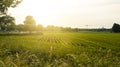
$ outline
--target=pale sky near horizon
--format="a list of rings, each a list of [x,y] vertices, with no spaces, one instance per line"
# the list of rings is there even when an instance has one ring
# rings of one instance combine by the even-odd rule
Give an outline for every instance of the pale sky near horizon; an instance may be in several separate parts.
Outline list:
[[[93,28],[98,28],[105,27],[110,28],[113,24],[114,23],[120,23],[120,0],[22,0],[24,1],[15,8],[10,8],[8,13],[16,18],[16,23],[19,24],[23,23],[24,20],[27,15],[32,15],[36,21],[37,24],[42,24],[44,26],[51,25],[60,26],[69,27],[73,27],[86,28],[84,27]]]

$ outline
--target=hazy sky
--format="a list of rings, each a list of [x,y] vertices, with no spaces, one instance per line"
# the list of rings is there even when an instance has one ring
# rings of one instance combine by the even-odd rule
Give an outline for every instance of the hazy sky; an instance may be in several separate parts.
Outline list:
[[[32,15],[35,19],[37,23],[38,24],[42,24],[43,26],[50,25],[62,26],[69,27],[87,27],[87,26],[91,28],[100,27],[111,27],[114,22],[119,23],[120,23],[120,0],[22,0],[24,1],[15,8],[14,9],[12,8],[9,9],[9,14],[15,17],[16,17],[16,22],[17,24],[22,23],[27,15]]]

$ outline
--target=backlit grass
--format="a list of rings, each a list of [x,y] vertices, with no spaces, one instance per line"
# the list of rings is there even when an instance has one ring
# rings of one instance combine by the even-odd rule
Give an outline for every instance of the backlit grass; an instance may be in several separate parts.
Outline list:
[[[76,32],[78,33],[70,32],[66,33],[43,33],[43,35],[26,35],[22,36],[14,35],[6,36],[8,35],[0,36],[0,67],[120,67],[120,34],[110,33],[105,33],[87,32]]]

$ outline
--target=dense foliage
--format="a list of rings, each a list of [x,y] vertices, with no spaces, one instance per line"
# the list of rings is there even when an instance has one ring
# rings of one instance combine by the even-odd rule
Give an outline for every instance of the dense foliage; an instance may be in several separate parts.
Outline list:
[[[33,17],[34,16],[28,16],[25,18],[24,25],[26,27],[24,27],[26,31],[35,31],[36,23]]]
[[[0,0],[0,31],[11,31],[15,30],[15,21],[14,17],[11,17],[11,16],[7,14],[8,10],[8,8],[13,7],[14,8],[15,7],[20,3],[21,3],[22,0]]]
[[[9,16],[3,16],[1,17],[0,18],[0,26],[2,31],[6,31],[15,30],[15,19],[13,17]]]
[[[114,23],[112,29],[112,31],[117,33],[120,32],[120,25],[116,23]]]
[[[7,14],[8,8],[12,7],[16,7],[19,3],[21,3],[22,0],[0,0],[0,15],[2,15]]]

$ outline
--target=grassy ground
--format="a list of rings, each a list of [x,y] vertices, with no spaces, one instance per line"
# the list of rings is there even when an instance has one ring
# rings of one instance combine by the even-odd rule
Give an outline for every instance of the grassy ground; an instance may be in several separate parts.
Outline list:
[[[88,32],[81,32],[77,33],[73,32],[67,32],[65,33],[43,33],[43,35],[25,35],[21,36],[17,35],[8,35],[10,36],[4,35],[0,36],[0,67],[120,67],[120,34],[110,33],[106,33]]]

